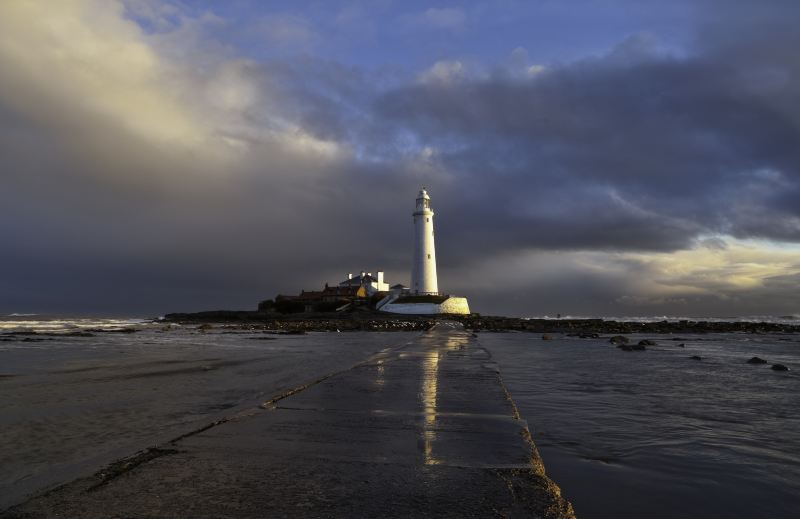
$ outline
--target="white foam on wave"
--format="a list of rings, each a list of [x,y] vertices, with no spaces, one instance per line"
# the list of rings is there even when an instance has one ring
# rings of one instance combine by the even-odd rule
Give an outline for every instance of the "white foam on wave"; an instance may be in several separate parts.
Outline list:
[[[34,332],[53,333],[76,331],[87,329],[112,329],[127,328],[144,325],[150,320],[139,318],[80,318],[42,317],[38,319],[25,318],[34,317],[38,314],[32,314],[28,316],[17,314],[0,318],[0,331],[8,333]]]

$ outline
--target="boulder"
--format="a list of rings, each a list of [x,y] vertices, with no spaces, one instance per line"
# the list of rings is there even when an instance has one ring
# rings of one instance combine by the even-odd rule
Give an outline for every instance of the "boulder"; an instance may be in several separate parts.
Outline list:
[[[695,360],[702,360],[702,357],[697,355],[693,355],[695,356],[691,356],[690,359]]]
[[[649,340],[643,340],[639,341],[638,345],[641,346],[652,346],[656,345],[656,342],[648,339]]]
[[[768,362],[767,361],[756,356],[753,357],[746,362],[749,364],[765,364]]]
[[[643,341],[639,343],[634,345],[630,345],[630,349],[634,351],[644,351],[646,350],[646,346]]]
[[[624,344],[619,344],[617,347],[621,349],[623,351],[633,351],[633,349],[630,345]]]
[[[628,338],[620,335],[618,335],[610,338],[609,342],[616,345],[624,344],[628,344],[630,342]]]
[[[789,371],[789,369],[787,366],[780,364],[773,364],[771,368],[772,370],[779,371]]]

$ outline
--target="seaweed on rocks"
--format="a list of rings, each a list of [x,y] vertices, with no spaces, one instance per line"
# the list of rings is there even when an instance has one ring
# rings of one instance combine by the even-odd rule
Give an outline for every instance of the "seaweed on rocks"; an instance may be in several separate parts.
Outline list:
[[[182,324],[197,324],[206,331],[218,328],[224,329],[223,333],[231,333],[231,330],[260,330],[275,334],[301,334],[309,332],[381,331],[425,331],[432,327],[437,321],[436,317],[426,316],[400,315],[377,312],[349,313],[330,313],[278,315],[259,312],[202,312],[190,314],[167,314],[165,321]]]
[[[680,335],[688,334],[729,333],[800,333],[800,324],[791,324],[760,322],[726,322],[685,320],[652,322],[618,321],[598,319],[532,319],[474,314],[464,315],[409,315],[391,314],[378,311],[350,312],[324,312],[285,314],[251,311],[219,311],[166,314],[164,322],[187,324],[211,323],[244,328],[255,326],[264,326],[273,330],[336,331],[389,331],[393,330],[416,331],[426,330],[440,320],[457,320],[474,333],[483,332],[499,333],[513,331],[543,334],[563,334],[571,337],[598,338],[602,335],[658,334],[677,334],[672,340],[685,341]]]

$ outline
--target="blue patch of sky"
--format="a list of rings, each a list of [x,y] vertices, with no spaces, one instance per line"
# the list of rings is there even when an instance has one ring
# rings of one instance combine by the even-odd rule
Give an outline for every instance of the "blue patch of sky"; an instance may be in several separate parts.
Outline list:
[[[651,34],[666,50],[682,54],[691,40],[697,11],[688,0],[666,2],[624,0],[522,1],[513,0],[437,3],[418,1],[345,1],[233,0],[222,2],[210,0],[179,0],[174,4],[192,18],[211,12],[225,22],[211,28],[210,36],[218,38],[234,48],[238,54],[257,60],[281,59],[302,54],[373,69],[389,66],[397,67],[412,75],[438,61],[458,59],[487,64],[502,62],[518,47],[526,48],[531,63],[548,65],[568,62],[604,53],[629,36],[642,33]],[[147,32],[157,29],[150,20],[134,18]],[[175,14],[167,18],[177,22]]]

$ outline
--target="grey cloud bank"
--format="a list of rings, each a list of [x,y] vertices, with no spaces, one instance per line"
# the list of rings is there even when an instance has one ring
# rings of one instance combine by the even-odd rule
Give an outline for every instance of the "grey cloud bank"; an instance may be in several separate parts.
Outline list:
[[[303,48],[293,58],[248,59],[212,36],[221,16],[187,16],[159,31],[146,31],[128,18],[123,4],[86,2],[54,7],[20,3],[0,6],[0,60],[4,73],[0,79],[0,241],[0,312],[157,313],[225,307],[247,307],[282,290],[314,289],[355,269],[384,267],[391,281],[408,282],[411,258],[413,197],[421,184],[429,187],[436,213],[440,284],[445,290],[468,295],[475,311],[523,316],[544,313],[726,315],[799,313],[800,242],[800,133],[798,37],[790,25],[800,14],[792,3],[754,3],[724,11],[715,3],[702,4],[694,43],[681,54],[659,47],[657,36],[620,35],[617,47],[568,63],[531,63],[522,51],[497,63],[447,56],[462,65],[458,74],[421,81],[423,70],[404,75],[400,67],[376,69],[315,57],[306,43],[326,35],[303,36]],[[468,31],[474,21],[442,9],[435,18]],[[292,29],[312,30],[305,20],[286,14]],[[521,45],[509,41],[508,56]]]

